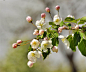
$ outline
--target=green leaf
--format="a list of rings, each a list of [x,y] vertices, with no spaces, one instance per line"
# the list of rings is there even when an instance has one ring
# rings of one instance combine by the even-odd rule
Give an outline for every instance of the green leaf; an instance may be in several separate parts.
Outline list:
[[[86,32],[80,32],[80,35],[83,40],[83,36],[86,41]]]
[[[80,20],[86,22],[86,16],[85,16],[80,19]]]
[[[80,19],[80,23],[79,21],[78,24],[84,24],[86,21],[86,16],[85,16]]]
[[[55,25],[57,26],[52,26],[52,28],[53,28],[57,30],[59,30],[57,29],[61,26],[59,25]]]
[[[79,32],[75,32],[74,35],[74,37],[71,36],[73,35],[69,35],[67,38],[70,43],[70,48],[74,51],[76,51],[76,47],[80,41],[81,39],[80,33]]]
[[[33,47],[32,49],[31,44],[28,49],[28,52],[33,51]]]
[[[77,23],[80,24],[84,24],[84,21],[81,20]]]
[[[74,44],[75,44],[73,39],[72,41],[71,39],[70,46],[70,47],[75,53],[76,49],[76,48]]]
[[[48,32],[44,31],[43,38],[46,37],[47,33]]]
[[[71,23],[66,23],[66,24],[69,28],[70,30],[71,26]]]
[[[49,25],[57,26],[56,25],[54,22],[49,22]]]
[[[56,38],[58,38],[58,33],[57,32],[52,35]]]
[[[81,18],[77,19],[75,20],[78,21],[81,19]]]
[[[76,46],[75,48],[74,41],[72,35],[69,35],[67,38],[68,42],[69,40],[70,46],[70,48],[73,49],[71,50],[75,52],[76,50]]]
[[[63,26],[64,22],[62,21],[61,20],[60,26]]]
[[[72,40],[72,35],[69,35],[67,38],[67,39],[70,43]]]
[[[79,31],[78,33],[77,31],[74,35],[73,39],[74,41],[74,45],[77,46],[78,45],[78,41],[79,43],[81,39]]]
[[[51,54],[50,53],[50,48],[47,48],[47,52],[43,52],[42,50],[43,60],[46,59],[47,55]]]
[[[51,39],[52,41],[52,45],[54,46],[58,46],[59,42],[58,38],[55,38],[55,37]]]
[[[82,54],[82,55],[86,56],[86,40],[84,39],[79,43],[78,47],[80,51]]]
[[[64,21],[65,22],[70,22],[77,23],[77,22],[74,18],[68,17],[66,17]]]

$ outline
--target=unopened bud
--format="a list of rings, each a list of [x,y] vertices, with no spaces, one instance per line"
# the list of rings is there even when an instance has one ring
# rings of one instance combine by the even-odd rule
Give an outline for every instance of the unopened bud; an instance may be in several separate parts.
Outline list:
[[[45,18],[46,16],[45,12],[44,14],[43,12],[41,15],[42,18]]]
[[[56,46],[55,45],[52,49],[52,51],[57,53],[58,51],[58,47]]]
[[[67,27],[63,26],[62,25],[62,29],[65,29]]]
[[[76,25],[75,28],[77,31],[79,29],[79,25]]]
[[[58,5],[54,8],[57,10],[61,9],[60,8],[60,6]]]
[[[47,11],[45,12],[50,12],[50,10],[47,6],[45,10]]]
[[[59,34],[60,32],[61,34],[63,27],[59,27],[58,30]]]
[[[32,66],[33,68],[33,62],[32,61],[28,61],[27,65],[31,68]]]
[[[35,29],[33,33],[33,35],[39,35],[39,30]]]
[[[39,34],[42,35],[44,34],[44,30],[40,29],[42,30],[39,30]]]
[[[46,38],[45,36],[44,40],[48,40],[47,36]]]
[[[17,43],[13,43],[12,46],[13,48],[17,48],[18,44],[17,46]]]
[[[32,22],[32,18],[29,16],[27,16],[26,19],[30,24]]]
[[[17,40],[17,44],[20,44],[24,41],[21,40]]]

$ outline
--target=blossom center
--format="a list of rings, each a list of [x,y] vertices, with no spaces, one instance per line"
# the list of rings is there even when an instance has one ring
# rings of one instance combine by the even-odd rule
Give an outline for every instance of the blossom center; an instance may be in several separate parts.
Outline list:
[[[40,23],[41,28],[42,26],[44,25]]]
[[[35,57],[35,54],[34,53],[30,54],[34,57]]]
[[[33,45],[36,45],[36,42],[34,40]]]
[[[59,22],[61,20],[57,19],[56,18],[56,22]]]
[[[45,47],[49,44],[44,44],[44,48]]]
[[[62,41],[63,43],[65,40],[65,38],[61,39]]]

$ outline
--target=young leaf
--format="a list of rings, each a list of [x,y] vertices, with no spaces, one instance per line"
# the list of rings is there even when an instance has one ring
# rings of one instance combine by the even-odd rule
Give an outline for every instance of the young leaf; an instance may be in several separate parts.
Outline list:
[[[80,51],[82,54],[82,55],[86,56],[86,40],[84,39],[79,43],[78,47]]]
[[[80,20],[86,22],[86,16],[85,16],[80,19]]]
[[[86,21],[86,16],[85,16],[83,17],[82,17],[78,23],[79,24],[84,24]]]
[[[53,22],[49,22],[49,25],[55,25],[53,26],[57,25]]]
[[[61,20],[60,26],[63,26],[64,22],[62,21]]]
[[[43,52],[42,50],[43,60],[46,59],[47,55],[51,54],[50,53],[50,48],[47,48],[47,52]]]
[[[28,52],[33,51],[33,47],[32,49],[31,44],[28,49]]]

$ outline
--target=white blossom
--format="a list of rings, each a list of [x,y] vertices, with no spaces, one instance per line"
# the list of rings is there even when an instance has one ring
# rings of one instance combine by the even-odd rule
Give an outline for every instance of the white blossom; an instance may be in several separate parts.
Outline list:
[[[39,46],[40,42],[36,39],[33,39],[30,44],[32,45],[30,46],[34,49],[35,49]]]
[[[49,27],[49,23],[45,23],[45,22],[44,18],[40,18],[42,19],[38,21],[36,21],[36,25],[38,29],[40,29],[47,30],[45,29]]]
[[[41,49],[45,52],[47,51],[47,48],[52,48],[52,41],[50,40],[46,40],[42,41],[41,45]]]
[[[61,18],[57,15],[55,15],[53,19],[53,22],[57,25],[59,25],[61,23],[62,19],[63,18]]]
[[[39,59],[40,57],[41,52],[39,51],[30,51],[28,54],[28,59],[33,62],[35,63],[38,57]]]
[[[61,39],[64,44],[67,45],[68,50],[70,46],[70,44],[68,40],[67,40],[65,36],[61,35],[59,35],[58,38],[63,38]]]

